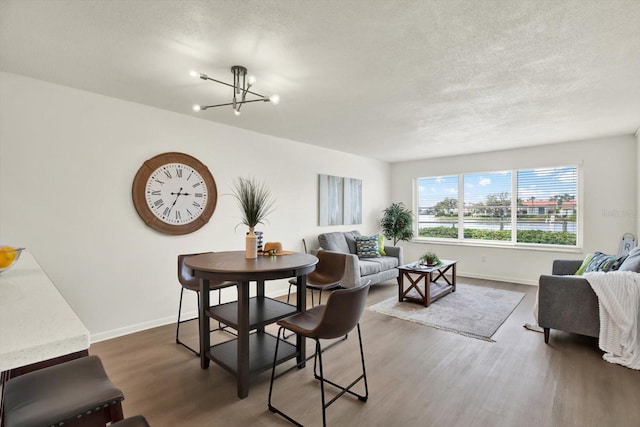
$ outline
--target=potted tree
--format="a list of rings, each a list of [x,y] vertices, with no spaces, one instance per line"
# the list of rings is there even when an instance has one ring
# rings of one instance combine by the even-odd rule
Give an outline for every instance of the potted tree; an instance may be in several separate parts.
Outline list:
[[[273,207],[275,200],[270,190],[263,184],[252,178],[239,178],[234,184],[233,194],[241,210],[242,215],[241,219],[241,223],[249,227],[249,231],[246,238],[246,252],[245,257],[248,259],[257,257],[257,240],[253,229],[259,224],[263,224],[266,220],[266,216],[273,211]]]
[[[392,240],[394,246],[400,241],[408,241],[413,238],[413,213],[401,203],[394,203],[383,211],[383,216],[380,221],[380,225],[382,229],[382,233],[387,239]]]

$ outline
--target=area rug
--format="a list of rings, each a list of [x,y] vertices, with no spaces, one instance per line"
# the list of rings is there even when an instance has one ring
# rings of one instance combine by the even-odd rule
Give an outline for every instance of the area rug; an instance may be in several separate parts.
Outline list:
[[[373,311],[405,320],[486,341],[495,342],[491,337],[506,320],[524,297],[524,293],[471,285],[457,284],[456,291],[437,300],[428,307],[412,302],[398,302],[397,296],[387,299],[368,308]]]

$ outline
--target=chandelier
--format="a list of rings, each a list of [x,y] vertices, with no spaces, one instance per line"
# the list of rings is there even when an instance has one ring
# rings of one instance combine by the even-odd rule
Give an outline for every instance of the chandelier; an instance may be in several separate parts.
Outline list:
[[[205,74],[191,71],[191,76],[206,80],[212,81],[233,88],[233,95],[232,102],[210,105],[193,105],[193,111],[202,111],[216,107],[231,106],[235,115],[240,115],[241,106],[247,103],[258,102],[270,102],[277,106],[280,99],[278,95],[272,95],[268,97],[252,91],[249,89],[254,85],[256,81],[255,77],[251,75],[247,76],[247,67],[236,65],[231,67],[231,72],[234,76],[233,85],[210,77]],[[247,99],[248,94],[258,98],[251,99]]]

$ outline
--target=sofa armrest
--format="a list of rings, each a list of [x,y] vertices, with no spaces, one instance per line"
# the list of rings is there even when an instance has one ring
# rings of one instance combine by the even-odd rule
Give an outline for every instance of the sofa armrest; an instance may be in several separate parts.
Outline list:
[[[573,275],[578,269],[582,265],[582,260],[553,260],[552,275]]]
[[[353,254],[346,254],[342,252],[330,251],[326,252],[331,252],[343,254],[346,258],[345,273],[341,282],[341,286],[344,288],[351,288],[361,286],[361,280],[359,264],[359,259],[357,255]]]
[[[538,308],[538,321],[540,326],[544,328],[557,329],[589,336],[597,337],[599,333],[599,322],[598,301],[597,297],[588,281],[580,276],[541,275],[539,281]]]
[[[389,256],[398,258],[399,262],[399,266],[404,264],[403,261],[403,247],[399,246],[398,247],[394,246],[384,246],[384,250],[387,256]]]

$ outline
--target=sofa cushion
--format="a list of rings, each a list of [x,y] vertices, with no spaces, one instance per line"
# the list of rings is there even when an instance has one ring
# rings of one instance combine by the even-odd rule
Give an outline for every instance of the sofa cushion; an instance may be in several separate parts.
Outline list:
[[[318,240],[319,244],[322,249],[332,251],[344,253],[351,253],[344,233],[342,232],[330,232],[318,235]]]
[[[378,273],[381,271],[381,263],[375,262],[375,258],[369,258],[367,259],[360,259],[358,264],[359,264],[360,273],[361,277]]]
[[[381,271],[383,270],[387,270],[395,268],[399,266],[399,262],[398,258],[389,256],[380,256],[382,257],[368,259],[368,261],[379,263],[381,267]]]
[[[609,255],[599,252],[595,252],[584,269],[584,273],[600,271],[604,272],[617,270],[625,260],[627,257],[627,255],[620,256],[616,255]]]
[[[624,261],[620,266],[618,270],[621,271],[630,271],[640,273],[640,246],[635,248],[629,253],[627,257]]]
[[[353,254],[357,254],[357,249],[356,238],[361,236],[360,232],[356,230],[352,230],[352,231],[343,233],[347,242],[349,248],[349,252]]]
[[[360,236],[356,238],[357,257],[361,258],[374,258],[380,256],[378,249],[378,234],[373,236]]]

